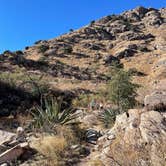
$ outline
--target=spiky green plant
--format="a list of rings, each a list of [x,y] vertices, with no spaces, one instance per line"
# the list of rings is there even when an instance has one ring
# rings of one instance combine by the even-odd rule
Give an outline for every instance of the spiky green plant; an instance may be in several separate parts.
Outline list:
[[[116,119],[116,115],[120,114],[119,113],[119,110],[117,109],[106,109],[106,111],[105,109],[99,117],[100,120],[103,124],[105,128],[109,128],[112,127]]]
[[[62,110],[62,106],[63,100],[58,101],[52,98],[53,99],[44,99],[43,104],[42,102],[41,106],[37,106],[34,112],[32,112],[33,118],[33,127],[38,128],[51,128],[55,126],[56,124],[65,125],[63,124],[68,124],[72,123],[73,120],[77,118],[78,115],[74,114],[73,115],[73,110],[70,108]]]

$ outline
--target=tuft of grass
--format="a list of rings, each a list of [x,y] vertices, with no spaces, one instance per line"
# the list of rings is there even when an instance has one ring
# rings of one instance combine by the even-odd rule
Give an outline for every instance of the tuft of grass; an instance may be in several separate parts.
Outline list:
[[[48,166],[59,166],[63,159],[63,155],[66,150],[67,146],[68,146],[67,141],[64,137],[58,136],[52,136],[48,135],[50,136],[45,136],[39,140],[37,141],[35,141],[34,145],[33,145],[36,150],[45,157],[45,164],[46,162]]]

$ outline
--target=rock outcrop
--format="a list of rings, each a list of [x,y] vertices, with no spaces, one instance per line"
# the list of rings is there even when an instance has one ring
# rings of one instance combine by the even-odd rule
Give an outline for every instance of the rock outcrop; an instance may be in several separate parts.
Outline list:
[[[117,118],[114,127],[110,130],[103,136],[98,139],[98,147],[100,154],[98,157],[103,163],[105,166],[114,165],[124,165],[129,166],[127,165],[140,166],[152,166],[150,165],[159,166],[164,166],[165,162],[166,148],[165,141],[166,143],[166,124],[165,113],[161,113],[154,111],[148,111],[145,109],[141,110],[133,109],[129,110],[127,114],[125,113],[121,115],[117,116]]]

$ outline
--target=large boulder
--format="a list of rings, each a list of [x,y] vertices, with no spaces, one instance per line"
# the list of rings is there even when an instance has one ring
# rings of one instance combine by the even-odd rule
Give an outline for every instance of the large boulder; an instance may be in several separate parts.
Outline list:
[[[149,95],[145,96],[144,103],[144,104],[146,107],[146,108],[160,111],[165,112],[166,112],[166,79],[161,80],[159,83],[158,82],[155,86],[153,92]]]
[[[113,165],[124,165],[129,166],[127,165],[138,166],[149,166],[153,165],[158,166],[164,166],[165,162],[166,148],[166,124],[165,113],[162,114],[156,111],[148,111],[145,109],[140,110],[136,109],[133,109],[128,111],[129,112],[118,116],[117,117],[114,127],[110,130],[103,136],[98,139],[98,149],[100,153],[97,158],[106,166]]]

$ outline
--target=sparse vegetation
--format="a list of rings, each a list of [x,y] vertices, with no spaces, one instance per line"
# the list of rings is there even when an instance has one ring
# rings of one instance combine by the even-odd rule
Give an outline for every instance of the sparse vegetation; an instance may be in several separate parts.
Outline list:
[[[71,54],[73,50],[71,46],[69,46],[64,48],[63,49],[64,53],[67,54]]]
[[[57,166],[61,163],[65,164],[63,162],[63,156],[65,151],[67,147],[68,146],[67,141],[64,137],[60,136],[45,136],[42,138],[34,144],[34,146],[38,151],[40,153],[45,156],[45,160],[43,161],[46,165],[53,166]]]
[[[24,142],[29,144],[30,148],[35,149],[35,153],[31,159],[28,145],[23,151],[27,152],[28,158],[22,161],[24,154],[19,157],[10,165],[49,165],[47,166],[82,165],[100,166],[107,165],[150,165],[163,165],[165,160],[164,153],[166,148],[164,143],[165,129],[163,124],[165,124],[164,114],[166,106],[165,93],[165,74],[164,39],[163,34],[165,14],[165,9],[156,10],[140,7],[118,15],[106,16],[96,21],[91,21],[88,25],[76,30],[70,29],[69,32],[55,39],[37,41],[33,46],[27,47],[23,50],[13,51],[6,50],[4,54],[0,54],[0,130],[5,130],[16,134],[16,130],[19,126],[24,133],[17,133],[18,139],[14,139],[11,143],[6,142],[2,144],[2,148],[13,148],[17,140],[19,144]],[[141,89],[136,83],[140,84]]]
[[[39,44],[38,49],[40,53],[45,53],[49,48],[49,46],[45,45],[40,45]]]
[[[136,91],[139,86],[136,84],[132,83],[131,77],[130,73],[122,69],[115,67],[114,69],[114,73],[108,87],[109,91],[110,100],[116,105],[117,105],[120,111],[121,112],[125,111],[130,108],[133,108],[136,103],[136,99],[135,98],[137,94],[136,95]]]
[[[117,109],[107,109],[103,111],[103,112],[99,117],[99,118],[103,124],[105,128],[111,128],[113,125],[116,119],[116,115],[120,114],[119,113],[119,110]]]
[[[74,111],[70,108],[63,110],[62,109],[63,100],[58,101],[52,98],[53,99],[44,99],[44,100],[41,104],[41,106],[37,106],[33,113],[32,112],[33,118],[34,119],[33,126],[36,128],[40,128],[44,129],[44,128],[48,129],[52,129],[54,128],[56,124],[62,124],[60,125],[68,124],[77,117],[75,116],[77,115],[72,114],[73,112]]]

